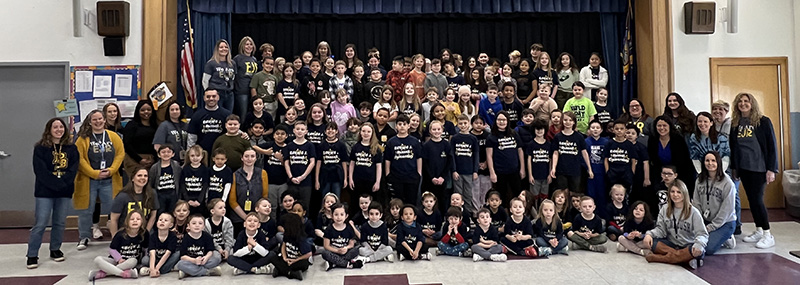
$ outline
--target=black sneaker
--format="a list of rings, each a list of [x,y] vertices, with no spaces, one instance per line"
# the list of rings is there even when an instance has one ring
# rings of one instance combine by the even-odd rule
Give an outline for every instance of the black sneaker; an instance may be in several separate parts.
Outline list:
[[[741,235],[742,233],[741,226],[736,226],[734,233],[734,235]]]
[[[63,252],[59,250],[54,250],[56,251],[50,251],[50,258],[57,262],[61,262],[65,260],[65,258]]]
[[[303,280],[303,276],[301,271],[297,270],[293,271],[290,271],[288,275],[288,278],[291,279],[296,279],[301,281]]]
[[[27,268],[29,269],[33,269],[38,268],[38,257],[27,257]]]

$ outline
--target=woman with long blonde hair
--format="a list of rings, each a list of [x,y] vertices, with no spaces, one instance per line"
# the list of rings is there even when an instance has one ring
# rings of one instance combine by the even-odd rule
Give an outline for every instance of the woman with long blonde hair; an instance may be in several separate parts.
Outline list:
[[[221,107],[229,111],[233,111],[234,101],[234,97],[233,93],[236,70],[230,55],[230,45],[226,40],[221,39],[216,42],[213,55],[205,64],[202,79],[202,84],[203,90],[210,89],[216,89],[219,93],[219,103]]]
[[[761,112],[756,98],[751,93],[740,93],[734,98],[731,125],[730,145],[731,153],[731,164],[732,176],[740,178],[750,204],[751,210],[756,226],[756,231],[742,239],[748,243],[756,243],[756,247],[762,249],[773,247],[775,243],[774,238],[771,234],[767,211],[763,199],[766,185],[774,181],[778,169],[776,143],[775,135],[771,120]]]
[[[244,118],[247,113],[250,100],[250,83],[252,78],[259,71],[259,63],[254,55],[256,47],[252,38],[247,35],[240,40],[238,47],[238,53],[232,60],[235,64],[236,69],[235,72],[236,76],[234,82],[234,93],[235,99],[234,110],[229,110],[243,118]],[[277,80],[273,80],[273,84],[275,84]]]
[[[673,264],[679,264],[688,262],[691,268],[695,269],[703,264],[702,259],[704,255],[709,236],[700,211],[691,204],[689,192],[685,183],[678,178],[669,190],[669,198],[666,206],[660,210],[655,228],[647,232],[643,240],[644,244],[651,248],[653,252],[645,256],[648,262],[657,262]]]

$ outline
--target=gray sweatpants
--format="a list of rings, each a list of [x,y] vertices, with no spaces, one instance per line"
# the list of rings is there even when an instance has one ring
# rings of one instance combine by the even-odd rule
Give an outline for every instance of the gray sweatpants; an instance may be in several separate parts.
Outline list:
[[[467,174],[463,175],[459,174],[459,180],[452,180],[454,187],[454,192],[461,194],[464,207],[471,213],[476,213],[477,209],[473,201],[473,186],[477,180],[472,180],[472,174]]]
[[[135,258],[128,259],[122,263],[118,264],[113,258],[106,256],[99,256],[94,259],[95,265],[101,270],[105,272],[109,275],[121,276],[124,270],[132,269],[138,265],[138,260]]]
[[[281,201],[279,201],[281,194],[285,192],[288,188],[288,184],[268,184],[268,201],[270,202],[272,210],[271,215],[270,213],[271,218],[276,218],[277,213],[280,209],[279,205]]]
[[[208,275],[208,269],[211,269],[219,265],[221,261],[221,256],[218,251],[214,251],[210,259],[203,265],[198,265],[188,261],[182,260],[178,261],[177,268],[185,273],[190,276],[203,276]]]
[[[370,247],[368,243],[364,242],[359,249],[359,255],[361,256],[368,257],[372,263],[373,262],[379,261],[389,255],[393,253],[393,249],[387,245],[380,245],[378,249],[374,250]]]
[[[489,260],[492,254],[498,254],[502,253],[502,245],[498,244],[495,245],[487,249],[482,247],[477,244],[476,244],[471,247],[473,254],[476,254],[480,256],[484,259]]]

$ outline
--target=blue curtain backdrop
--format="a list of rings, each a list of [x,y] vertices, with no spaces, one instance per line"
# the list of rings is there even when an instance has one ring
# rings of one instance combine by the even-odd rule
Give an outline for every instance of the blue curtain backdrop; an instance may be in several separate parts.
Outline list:
[[[216,39],[227,39],[230,43],[231,29],[231,14],[336,15],[376,14],[412,15],[427,14],[485,14],[520,13],[599,13],[603,46],[604,63],[610,74],[608,86],[611,96],[609,104],[618,114],[621,110],[622,67],[620,58],[621,44],[625,34],[625,18],[629,6],[627,0],[188,0],[195,42],[195,71],[197,84],[199,88],[204,63],[211,57]],[[186,2],[180,0],[178,8],[179,18],[187,12]],[[198,90],[198,102],[202,102],[202,91]],[[179,87],[178,94],[183,94],[183,90]]]

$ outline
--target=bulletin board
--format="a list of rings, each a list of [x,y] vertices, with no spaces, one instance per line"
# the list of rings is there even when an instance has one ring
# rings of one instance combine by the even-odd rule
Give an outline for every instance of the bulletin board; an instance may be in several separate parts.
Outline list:
[[[78,123],[91,111],[95,109],[101,109],[106,103],[111,102],[117,103],[120,108],[120,114],[123,119],[132,117],[134,109],[141,95],[141,86],[140,65],[124,65],[122,66],[70,66],[70,97],[76,100],[79,108],[79,115],[73,118],[73,123]]]

